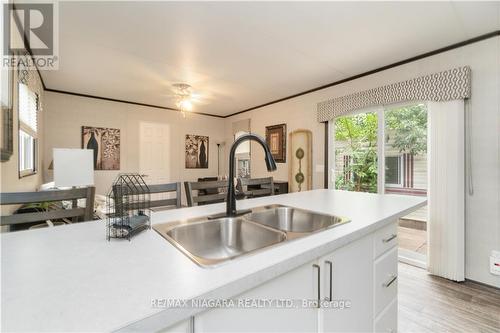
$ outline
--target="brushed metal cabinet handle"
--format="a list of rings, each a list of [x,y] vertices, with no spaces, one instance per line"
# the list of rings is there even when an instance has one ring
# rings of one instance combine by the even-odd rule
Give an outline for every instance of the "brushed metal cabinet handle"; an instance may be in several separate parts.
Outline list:
[[[325,261],[325,264],[328,265],[329,265],[329,297],[327,300],[331,302],[333,299],[333,295],[332,297],[333,291],[332,281],[333,279],[333,265],[332,261]]]
[[[195,333],[195,317],[193,316],[191,316],[189,322],[189,333]]]
[[[317,268],[317,299],[318,305],[317,303],[317,308],[320,308],[320,301],[321,296],[320,285],[321,269],[319,265],[315,264],[312,264],[313,268]]]
[[[397,237],[397,234],[391,234],[391,236],[389,236],[389,237],[382,240],[385,243],[387,243],[391,241]]]
[[[390,279],[387,281],[383,283],[383,287],[387,287],[386,288],[393,284],[397,279],[397,275],[392,275]]]

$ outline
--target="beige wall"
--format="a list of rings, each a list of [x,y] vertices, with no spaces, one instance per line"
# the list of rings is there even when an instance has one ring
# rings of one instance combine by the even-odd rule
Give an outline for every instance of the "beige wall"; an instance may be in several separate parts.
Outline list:
[[[150,122],[165,123],[170,125],[170,181],[178,181],[195,180],[199,177],[217,176],[217,149],[216,142],[223,141],[224,125],[223,119],[207,116],[188,114],[185,119],[177,112],[161,109],[103,100],[50,92],[45,92],[45,110],[44,114],[46,125],[44,151],[46,156],[44,170],[44,181],[51,181],[53,177],[52,172],[46,169],[50,162],[53,148],[81,148],[81,126],[88,126],[119,128],[121,132],[121,171],[95,171],[95,179],[97,194],[106,194],[113,179],[121,172],[139,172],[139,145],[140,125],[141,121]],[[195,134],[209,136],[209,169],[184,169],[184,140],[185,134]]]
[[[13,110],[13,154],[10,158],[9,161],[0,163],[1,174],[0,191],[5,192],[35,191],[42,182],[42,171],[43,160],[44,130],[43,110],[39,113],[38,122],[38,133],[39,137],[38,142],[38,151],[39,155],[38,162],[38,170],[37,174],[19,178],[18,159],[18,129],[18,88],[16,83],[17,81],[17,71],[14,71],[14,75]],[[6,213],[13,210],[14,207],[6,207],[1,210]]]
[[[470,107],[472,114],[471,128],[472,164],[472,173],[474,181],[474,195],[466,195],[466,278],[500,287],[500,276],[495,276],[489,273],[489,255],[491,250],[500,250],[500,73],[500,37],[496,37],[387,70],[349,82],[231,117],[226,119],[226,137],[227,145],[231,145],[232,139],[230,130],[232,122],[250,117],[252,131],[264,136],[265,126],[286,123],[288,132],[298,128],[305,128],[313,131],[313,188],[321,188],[323,184],[323,174],[322,170],[324,149],[324,126],[316,122],[316,104],[325,100],[363,90],[460,66],[469,65],[472,69],[472,97],[470,101]],[[258,177],[268,174],[265,168],[261,149],[253,143],[252,148],[252,177]],[[287,164],[279,164],[277,171],[274,175],[276,179],[287,179]]]

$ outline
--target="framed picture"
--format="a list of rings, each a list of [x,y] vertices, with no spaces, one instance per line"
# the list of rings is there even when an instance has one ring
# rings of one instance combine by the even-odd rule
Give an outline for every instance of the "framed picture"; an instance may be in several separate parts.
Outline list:
[[[0,138],[0,161],[3,162],[9,160],[13,153],[13,90],[14,80],[13,69],[7,68],[1,68],[1,75],[1,102],[0,100],[1,108],[0,127],[2,132]]]
[[[187,134],[185,137],[185,168],[190,169],[204,168],[204,169],[208,168],[209,144],[209,136],[191,135]]]
[[[278,124],[280,125],[266,126],[266,141],[270,148],[272,155],[277,163],[286,163],[286,124]]]
[[[106,128],[82,126],[82,149],[93,149],[93,156],[94,170],[120,170],[120,129]]]

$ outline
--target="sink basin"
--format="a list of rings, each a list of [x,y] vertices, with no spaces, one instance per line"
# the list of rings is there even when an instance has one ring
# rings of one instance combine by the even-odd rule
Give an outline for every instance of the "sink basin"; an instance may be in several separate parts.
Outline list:
[[[274,245],[286,240],[286,233],[276,230],[248,221],[241,217],[234,218],[223,218],[214,220],[206,221],[175,224],[168,223],[155,226],[153,228],[196,263],[202,266],[212,266],[224,261],[232,259],[248,253]]]
[[[203,218],[184,221],[172,222],[154,225],[153,227],[157,232],[198,265],[205,267],[212,267],[235,258],[302,237],[335,226],[348,222],[348,219],[336,216],[331,216],[291,207],[279,205],[269,205],[252,209],[251,213],[236,217],[226,217],[214,219]]]
[[[347,222],[347,219],[335,216],[326,215],[286,206],[270,206],[263,210],[250,213],[245,216],[248,220],[283,231],[297,233],[310,233],[322,230]]]

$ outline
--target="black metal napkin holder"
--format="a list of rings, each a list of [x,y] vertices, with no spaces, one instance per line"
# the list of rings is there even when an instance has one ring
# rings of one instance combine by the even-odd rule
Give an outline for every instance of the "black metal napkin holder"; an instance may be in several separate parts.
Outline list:
[[[114,181],[108,193],[107,198],[106,236],[108,241],[113,238],[129,239],[143,230],[151,229],[150,208],[150,191],[142,176],[136,173],[124,173],[119,175]]]

